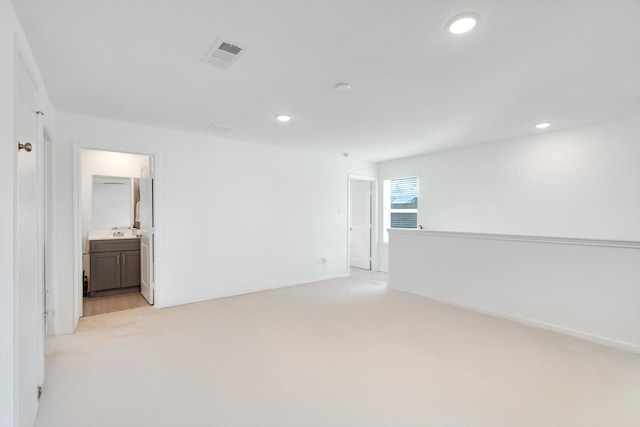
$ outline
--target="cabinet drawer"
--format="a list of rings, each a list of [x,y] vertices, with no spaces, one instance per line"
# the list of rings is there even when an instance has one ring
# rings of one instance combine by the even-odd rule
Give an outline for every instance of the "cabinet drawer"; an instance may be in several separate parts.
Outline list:
[[[108,240],[92,240],[90,243],[90,253],[102,252],[121,251],[140,250],[140,239],[136,238],[130,239]]]

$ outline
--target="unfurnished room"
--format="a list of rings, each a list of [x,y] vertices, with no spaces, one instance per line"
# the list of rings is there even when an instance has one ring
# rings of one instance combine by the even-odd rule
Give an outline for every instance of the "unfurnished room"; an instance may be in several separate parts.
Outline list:
[[[640,0],[0,0],[0,427],[425,427],[639,427],[640,419]]]

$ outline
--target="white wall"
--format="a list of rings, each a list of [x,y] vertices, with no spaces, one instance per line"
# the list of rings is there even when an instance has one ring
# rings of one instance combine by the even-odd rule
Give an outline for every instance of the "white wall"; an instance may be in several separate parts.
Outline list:
[[[535,136],[503,141],[461,149],[381,163],[378,170],[380,181],[391,178],[416,175],[420,176],[419,223],[428,229],[454,231],[612,239],[640,240],[640,142],[640,116],[554,132],[545,132]],[[384,246],[380,251],[382,267],[385,263]]]
[[[162,307],[257,291],[344,275],[348,272],[347,235],[348,174],[375,176],[376,167],[338,154],[320,154],[296,150],[288,150],[133,124],[60,113],[58,117],[57,186],[58,250],[58,334],[73,331],[73,263],[73,170],[74,144],[87,148],[156,155],[157,281],[156,305]],[[327,264],[321,263],[324,256],[328,257]]]
[[[17,140],[15,132],[15,110],[14,89],[16,49],[17,45],[35,79],[38,92],[38,108],[45,113],[44,124],[53,137],[54,112],[50,105],[46,91],[25,35],[10,1],[0,1],[0,397],[0,426],[13,426],[16,418],[14,393],[15,343],[15,285],[16,281],[14,252],[16,243],[14,231],[16,208],[14,197],[17,147]]]
[[[575,239],[520,238],[512,236],[418,230],[392,230],[390,237],[390,287],[448,303],[627,350],[640,353],[640,311],[637,306],[640,299],[640,242],[629,242]]]

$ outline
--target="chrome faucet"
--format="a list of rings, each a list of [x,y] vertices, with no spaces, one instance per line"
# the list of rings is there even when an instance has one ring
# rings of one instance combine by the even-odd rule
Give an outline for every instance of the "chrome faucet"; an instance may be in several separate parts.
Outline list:
[[[124,234],[123,230],[131,230],[131,227],[129,226],[120,226],[118,227],[113,227],[111,228],[113,237],[120,237],[124,236]]]

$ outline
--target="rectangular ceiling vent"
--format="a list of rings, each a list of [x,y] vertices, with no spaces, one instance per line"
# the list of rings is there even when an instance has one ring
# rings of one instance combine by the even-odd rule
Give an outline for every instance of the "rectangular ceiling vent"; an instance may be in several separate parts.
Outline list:
[[[236,129],[234,128],[214,123],[207,127],[207,130],[212,131],[224,133],[228,133]]]
[[[204,59],[204,62],[220,67],[227,70],[243,53],[244,49],[226,40],[219,38],[216,41],[212,49],[209,51]]]

